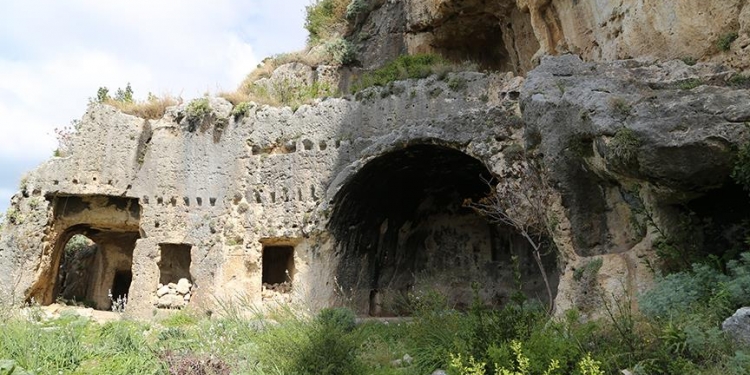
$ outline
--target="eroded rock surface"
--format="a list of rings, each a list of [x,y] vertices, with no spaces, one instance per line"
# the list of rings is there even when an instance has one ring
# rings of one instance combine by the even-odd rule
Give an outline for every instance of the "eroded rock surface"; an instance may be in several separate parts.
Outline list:
[[[746,0],[709,1],[689,0],[644,1],[640,0],[498,0],[494,1],[464,0],[416,0],[394,1],[379,0],[371,2],[372,10],[368,18],[355,25],[352,39],[360,48],[359,58],[366,69],[377,66],[403,53],[434,52],[457,61],[472,61],[486,68],[510,70],[523,75],[538,64],[542,56],[572,53],[579,55],[585,60],[601,62],[638,57],[650,57],[664,60],[679,59],[717,62],[743,70],[750,68],[750,3]]]
[[[540,159],[554,189],[546,215],[555,223],[551,239],[558,247],[544,261],[554,287],[558,312],[576,305],[585,313],[596,314],[604,296],[632,295],[650,286],[656,234],[643,215],[669,231],[680,227],[690,205],[697,216],[720,218],[714,207],[723,207],[735,150],[749,140],[750,94],[746,88],[730,84],[735,72],[715,65],[628,60],[605,64],[588,63],[575,56],[547,57],[526,79],[509,74],[459,73],[367,89],[352,97],[328,99],[297,109],[252,106],[246,117],[230,117],[231,104],[221,99],[210,99],[211,113],[201,118],[192,118],[185,105],[170,109],[162,120],[149,121],[125,115],[107,106],[93,105],[84,117],[70,156],[50,160],[32,173],[12,203],[14,212],[0,239],[0,283],[21,299],[50,304],[56,299],[63,245],[74,234],[83,233],[99,245],[103,261],[96,264],[89,296],[100,300],[105,291],[128,285],[128,313],[149,317],[153,308],[193,307],[213,309],[217,300],[301,302],[316,308],[343,301],[363,313],[382,316],[402,313],[407,297],[438,289],[455,307],[469,306],[475,289],[488,304],[503,305],[516,290],[514,258],[521,272],[524,292],[545,299],[546,293],[536,265],[522,236],[510,227],[497,226],[462,205],[465,199],[478,199],[490,191],[489,180],[521,179],[513,170],[524,155]],[[695,244],[711,240],[696,228],[691,228]]]

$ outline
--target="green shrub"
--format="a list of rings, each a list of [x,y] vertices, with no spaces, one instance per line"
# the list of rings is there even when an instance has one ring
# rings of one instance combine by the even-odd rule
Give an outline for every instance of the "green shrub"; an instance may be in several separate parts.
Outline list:
[[[359,15],[369,12],[369,6],[366,0],[352,0],[346,8],[345,18],[350,21],[354,21]]]
[[[274,81],[270,88],[262,85],[254,85],[249,89],[255,98],[272,105],[283,105],[291,107],[295,112],[301,105],[309,103],[315,99],[333,95],[333,91],[328,84],[317,82],[310,84],[298,83],[287,79],[280,81]]]
[[[348,0],[315,0],[312,4],[306,7],[306,16],[304,28],[308,30],[308,43],[311,45],[316,45],[323,41],[328,39],[337,33],[342,26],[348,4]]]
[[[325,49],[326,53],[331,59],[333,63],[340,65],[347,65],[353,63],[355,60],[355,50],[352,44],[343,38],[338,37],[325,43]]]
[[[601,268],[603,264],[603,258],[597,258],[588,262],[582,267],[575,269],[573,277],[575,281],[581,281],[585,277],[589,278],[595,276]]]
[[[363,373],[362,364],[358,356],[359,343],[356,333],[345,331],[346,326],[351,323],[351,312],[344,309],[330,309],[322,314],[316,319],[311,321],[291,314],[282,315],[277,326],[272,326],[257,336],[254,354],[259,362],[259,368],[265,371],[271,371],[275,373],[309,375],[321,374],[334,375],[357,375]]]
[[[704,301],[718,286],[727,281],[727,277],[709,266],[696,264],[691,271],[674,273],[658,279],[654,287],[639,298],[640,309],[645,315],[653,318],[662,317],[666,318],[687,312],[700,301]]]
[[[317,322],[327,329],[338,329],[346,332],[350,332],[356,327],[356,315],[351,309],[340,307],[336,308],[325,308],[318,313]]]
[[[721,51],[729,51],[731,47],[731,44],[737,39],[739,35],[735,32],[731,32],[731,33],[726,34],[719,38],[719,39],[716,43],[717,48]]]
[[[610,105],[612,109],[615,113],[621,117],[625,117],[629,116],[632,110],[632,106],[624,99],[619,97],[617,97],[610,100]]]
[[[353,88],[354,92],[373,86],[385,86],[390,83],[399,80],[424,78],[436,72],[436,67],[440,65],[446,65],[447,61],[437,55],[423,54],[415,55],[403,55],[392,61],[381,68],[362,76],[358,83]]]
[[[78,234],[70,238],[64,247],[64,251],[66,255],[68,255],[76,253],[86,249],[94,244],[89,238],[83,235]]]
[[[672,274],[665,277],[658,278],[654,287],[639,298],[640,308],[645,315],[654,318],[668,318],[682,315],[693,310],[700,309],[708,314],[719,316],[727,314],[750,300],[750,253],[742,253],[739,260],[732,260],[727,263],[727,274],[705,264],[694,264],[692,270]]]
[[[185,118],[188,123],[190,131],[194,131],[199,125],[205,121],[207,117],[211,115],[213,111],[210,105],[208,98],[201,98],[191,101],[187,106],[185,112]]]
[[[746,86],[750,84],[750,75],[736,74],[729,79],[729,84],[732,86],[738,87],[742,87]]]
[[[70,373],[78,367],[85,358],[85,351],[83,340],[87,325],[86,320],[75,317],[66,319],[61,319],[51,323],[43,325],[39,323],[26,321],[16,321],[4,322],[0,327],[0,358],[13,360],[19,366],[35,373],[47,374]]]
[[[242,102],[234,106],[231,112],[231,116],[236,120],[234,121],[239,121],[240,118],[244,117],[249,113],[252,108],[250,103],[248,102]]]
[[[681,59],[686,65],[690,66],[693,66],[697,64],[697,59],[691,56],[686,56],[688,57],[684,57]]]
[[[452,91],[459,92],[465,90],[468,86],[468,84],[465,78],[457,76],[454,76],[448,80],[448,86]]]

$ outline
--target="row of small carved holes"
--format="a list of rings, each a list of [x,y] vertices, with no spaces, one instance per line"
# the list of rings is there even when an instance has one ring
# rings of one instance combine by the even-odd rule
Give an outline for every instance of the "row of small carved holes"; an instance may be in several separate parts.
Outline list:
[[[293,197],[287,188],[282,188],[282,192],[278,197],[280,201],[288,202],[293,199]],[[262,204],[263,202],[262,195],[264,191],[260,190],[253,190],[253,198],[257,204]],[[314,186],[310,186],[310,196],[313,200],[317,200],[318,198],[316,190]],[[178,198],[172,196],[167,203],[173,207],[177,205]],[[277,196],[276,192],[270,192],[269,197],[272,203],[277,203]],[[302,189],[297,189],[297,199],[300,201],[304,201]],[[183,202],[185,206],[191,206],[191,201],[189,197],[183,197]],[[150,199],[147,195],[142,198],[143,205],[147,205],[150,203]],[[165,201],[163,197],[157,197],[157,205],[165,205]],[[203,206],[203,199],[199,197],[195,199],[197,206]],[[209,198],[209,202],[210,206],[215,206],[217,198]]]
[[[314,146],[314,142],[308,139],[304,139],[301,143],[305,151],[312,151]],[[259,147],[255,146],[252,150],[252,154],[256,155],[269,154],[270,152]],[[281,153],[294,153],[298,149],[296,144],[291,147],[280,147],[284,151]],[[326,150],[328,146],[326,141],[320,141],[318,145],[320,151]],[[338,149],[341,145],[341,141],[337,139],[334,143],[334,147]]]
[[[167,203],[173,207],[177,205],[178,198],[172,196]],[[184,206],[191,206],[191,201],[189,197],[183,197],[182,199]],[[155,202],[159,205],[165,205],[165,199],[162,197],[157,197]],[[203,205],[203,200],[200,196],[194,199],[198,207]],[[210,206],[215,206],[218,198],[209,198],[209,202]],[[150,199],[148,196],[144,196],[142,200],[143,204],[146,205],[150,203]]]
[[[283,202],[288,202],[294,198],[292,193],[291,195],[288,189],[284,187],[282,190],[281,194],[277,195],[275,191],[270,192],[269,196],[271,203]],[[264,203],[264,199],[262,198],[263,190],[253,190],[253,198],[256,204],[260,204]],[[310,197],[314,200],[319,200],[316,192],[315,186],[310,186]],[[297,189],[297,200],[304,201],[302,189]]]

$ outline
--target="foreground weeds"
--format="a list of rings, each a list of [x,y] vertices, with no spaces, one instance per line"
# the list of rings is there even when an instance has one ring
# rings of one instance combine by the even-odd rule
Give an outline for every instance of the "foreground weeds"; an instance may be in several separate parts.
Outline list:
[[[721,321],[739,305],[747,304],[750,269],[750,255],[744,254],[722,271],[698,265],[688,270],[659,279],[655,288],[638,299],[643,313],[634,309],[630,300],[620,301],[620,305],[607,307],[607,317],[597,321],[584,321],[575,310],[568,311],[562,318],[551,318],[540,303],[516,297],[502,309],[491,309],[478,296],[467,311],[457,311],[448,306],[444,297],[437,293],[420,294],[409,303],[412,319],[388,323],[377,321],[357,322],[353,312],[344,308],[325,309],[314,315],[285,306],[263,314],[224,303],[221,319],[187,311],[179,311],[165,319],[149,323],[124,320],[99,325],[72,313],[53,320],[45,320],[31,313],[4,321],[0,327],[0,374],[10,364],[16,368],[11,374],[265,374],[288,375],[429,374],[440,368],[451,375],[585,375],[616,374],[625,369],[639,375],[696,374],[740,375],[750,373],[750,351],[731,342],[720,329]],[[679,285],[691,286],[688,291]]]

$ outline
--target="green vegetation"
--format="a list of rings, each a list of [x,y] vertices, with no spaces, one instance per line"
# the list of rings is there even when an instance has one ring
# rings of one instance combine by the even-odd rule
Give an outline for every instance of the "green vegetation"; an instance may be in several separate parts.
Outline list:
[[[203,123],[207,118],[213,114],[213,111],[210,105],[208,98],[200,98],[192,101],[188,104],[185,110],[185,118],[190,127],[190,131],[194,131],[197,127]]]
[[[623,98],[616,97],[610,100],[610,105],[615,113],[621,117],[625,117],[629,116],[632,110],[632,106]]]
[[[696,78],[692,79],[688,79],[679,83],[679,88],[683,90],[691,90],[704,84],[705,83],[701,80]]]
[[[346,9],[345,17],[348,21],[352,21],[356,20],[356,18],[362,14],[366,14],[369,10],[369,5],[367,0],[352,0],[349,4]]]
[[[28,314],[7,320],[0,327],[0,360],[11,360],[16,366],[41,374],[132,374],[366,374],[428,374],[439,368],[451,375],[585,375],[613,374],[628,368],[636,374],[714,374],[739,375],[750,371],[750,351],[733,345],[720,330],[720,321],[750,297],[750,253],[745,253],[736,261],[730,262],[725,273],[705,265],[695,265],[692,270],[657,278],[657,287],[640,297],[639,304],[642,313],[633,310],[631,305],[609,306],[607,318],[583,322],[576,310],[568,311],[563,318],[551,319],[539,303],[517,296],[502,309],[492,309],[475,293],[474,301],[466,312],[454,310],[439,292],[409,294],[405,305],[413,321],[387,324],[374,321],[356,324],[353,312],[344,308],[325,309],[313,317],[288,306],[251,319],[241,317],[248,307],[223,305],[223,317],[209,317],[187,310],[180,311],[163,320],[148,324],[129,321],[112,322],[101,325],[69,313],[50,321],[41,320],[32,306]]]
[[[89,99],[90,103],[97,103],[111,105],[124,113],[147,119],[158,119],[163,117],[167,107],[179,104],[180,100],[172,98],[169,94],[159,97],[149,93],[146,101],[138,101],[134,99],[134,92],[129,82],[124,89],[118,88],[113,98],[109,93],[109,88],[100,86],[95,97]]]
[[[450,71],[471,70],[471,67],[453,65],[438,55],[422,54],[416,55],[403,55],[387,64],[381,68],[363,75],[357,83],[353,86],[352,91],[356,92],[372,86],[386,86],[390,83],[399,80],[424,78],[437,73],[443,79]],[[461,88],[461,82],[457,81],[453,83],[457,90]]]
[[[451,77],[448,81],[448,86],[452,91],[459,92],[465,90],[468,86],[468,84],[465,78],[455,76],[457,77]]]
[[[72,254],[77,253],[93,245],[93,241],[91,241],[88,237],[78,234],[80,235],[74,235],[66,244],[63,251],[67,254]]]
[[[693,66],[697,64],[697,59],[691,56],[686,56],[688,57],[684,57],[681,59],[686,65],[690,66]]]
[[[250,111],[252,107],[250,103],[245,101],[246,102],[241,102],[234,106],[230,114],[233,118],[237,121],[241,118],[246,116]]]
[[[717,48],[721,51],[729,51],[731,47],[731,44],[737,39],[739,35],[735,32],[731,32],[720,37],[718,41],[716,43]]]
[[[627,128],[621,128],[614,135],[609,144],[610,154],[607,156],[609,160],[626,164],[631,163],[637,155],[637,151],[641,144],[640,140],[632,130]]]
[[[592,260],[587,263],[582,267],[576,269],[573,276],[574,280],[579,281],[583,280],[585,276],[585,278],[589,279],[595,277],[598,272],[601,268],[603,264],[602,258],[597,258]]]
[[[308,45],[317,45],[335,36],[343,34],[343,29],[346,24],[346,17],[349,0],[315,0],[312,4],[306,7],[306,16],[304,28],[308,30],[309,35],[308,40]]]
[[[750,75],[736,74],[729,79],[729,84],[732,86],[739,86],[741,87],[750,85]]]
[[[338,65],[347,65],[353,63],[355,59],[355,53],[354,46],[348,41],[341,37],[327,41],[324,45],[325,50],[331,61],[332,62]]]

